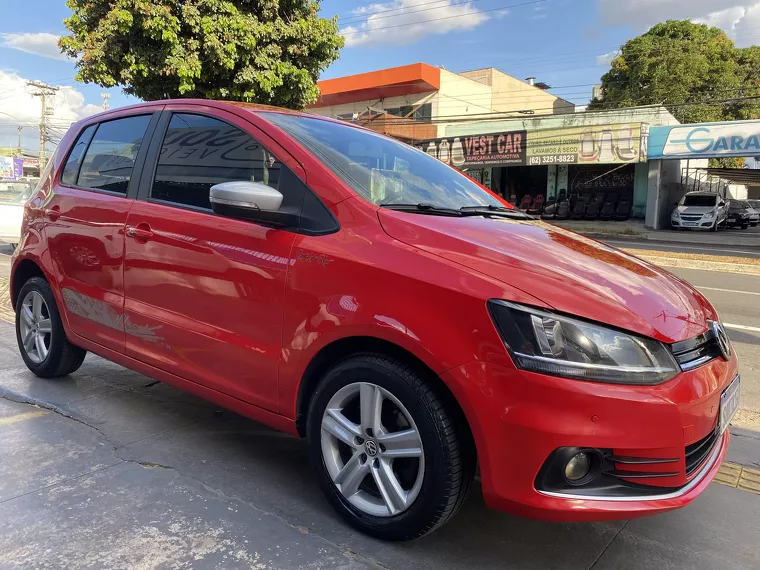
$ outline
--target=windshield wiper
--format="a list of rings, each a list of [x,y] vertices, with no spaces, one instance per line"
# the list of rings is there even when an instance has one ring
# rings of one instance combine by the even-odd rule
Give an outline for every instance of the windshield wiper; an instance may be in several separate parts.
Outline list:
[[[393,210],[425,214],[458,217],[489,216],[501,216],[516,219],[535,219],[521,211],[492,205],[472,206],[466,206],[459,209],[441,207],[428,203],[416,203],[418,204],[405,203],[395,204],[397,203],[385,204],[382,203],[378,206]]]
[[[502,206],[497,206],[490,204],[489,205],[477,206],[466,206],[461,208],[460,210],[465,215],[501,215],[516,219],[533,219],[535,218],[519,210],[507,208]]]
[[[399,211],[433,215],[450,216],[461,217],[468,214],[461,210],[443,207],[439,207],[429,203],[419,203],[415,204],[407,203],[395,203],[385,204],[382,203],[378,205],[388,209]]]

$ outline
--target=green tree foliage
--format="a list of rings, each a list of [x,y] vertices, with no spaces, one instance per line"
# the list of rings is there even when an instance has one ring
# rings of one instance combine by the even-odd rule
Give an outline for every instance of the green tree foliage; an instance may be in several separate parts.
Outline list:
[[[67,0],[67,4],[74,14],[63,22],[71,33],[61,38],[59,45],[61,52],[77,60],[77,80],[107,87],[122,86],[125,92],[145,100],[184,97],[248,101],[300,109],[315,101],[319,93],[316,83],[321,71],[338,58],[345,40],[338,34],[337,20],[319,17],[320,0]]]
[[[748,100],[743,98],[760,94],[760,46],[739,50],[721,29],[685,21],[669,21],[656,25],[647,32],[626,42],[621,48],[619,56],[612,61],[610,71],[602,77],[603,100],[592,100],[590,109],[609,109],[639,105],[662,104],[682,123],[760,118],[760,100]],[[732,100],[718,105],[710,102]]]
[[[722,158],[709,158],[709,168],[728,168],[732,169],[745,168],[746,165],[745,158],[739,157],[726,157]]]

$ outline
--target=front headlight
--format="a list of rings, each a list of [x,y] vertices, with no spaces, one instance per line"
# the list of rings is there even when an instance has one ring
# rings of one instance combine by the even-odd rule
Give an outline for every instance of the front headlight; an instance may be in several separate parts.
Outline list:
[[[679,212],[676,210],[674,210],[672,214],[672,218],[677,219],[679,218]]]
[[[661,342],[545,311],[495,299],[488,302],[489,311],[517,367],[529,371],[570,378],[609,383],[650,385],[663,383],[679,373],[680,369],[671,351]]]
[[[715,216],[715,212],[713,211],[711,211],[706,213],[702,216],[706,219],[711,219]]]

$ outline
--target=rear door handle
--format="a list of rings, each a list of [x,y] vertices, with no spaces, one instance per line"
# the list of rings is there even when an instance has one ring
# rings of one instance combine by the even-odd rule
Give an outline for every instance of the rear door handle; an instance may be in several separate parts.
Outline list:
[[[59,218],[61,214],[59,205],[52,208],[46,208],[44,211],[45,216],[51,220],[49,221],[55,221]]]
[[[140,242],[144,242],[149,240],[153,237],[153,233],[150,228],[147,224],[141,224],[138,226],[127,226],[126,231],[126,235]]]

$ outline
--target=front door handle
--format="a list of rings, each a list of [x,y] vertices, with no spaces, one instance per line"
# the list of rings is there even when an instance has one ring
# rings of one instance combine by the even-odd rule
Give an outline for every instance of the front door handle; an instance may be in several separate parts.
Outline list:
[[[137,226],[126,226],[126,235],[134,239],[139,242],[145,242],[149,240],[153,237],[153,233],[150,228],[147,224],[141,224]]]

